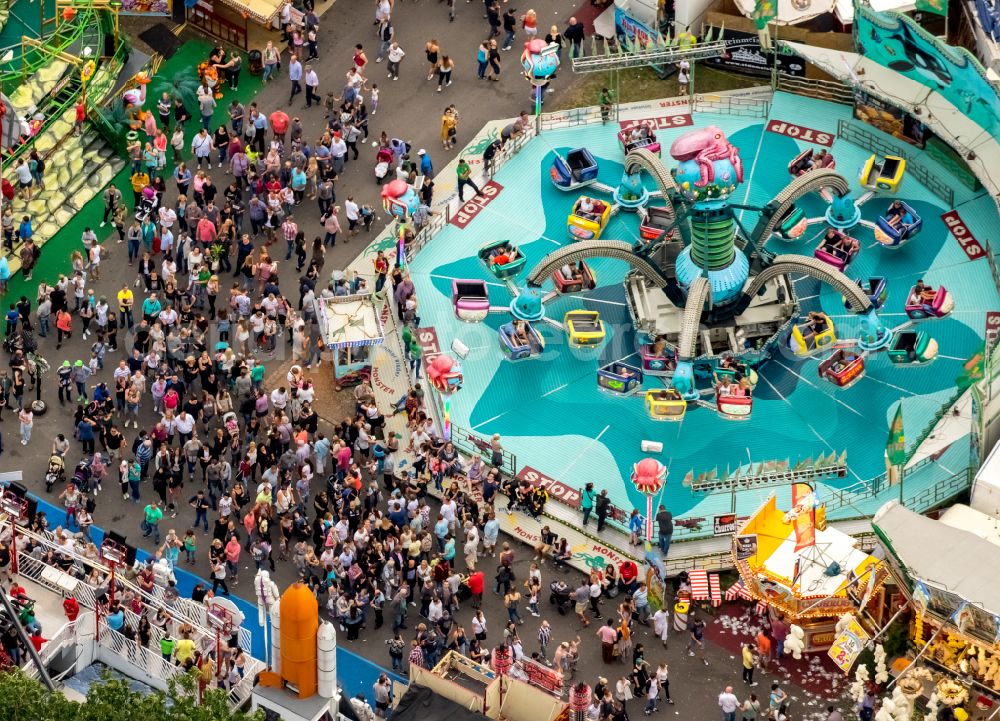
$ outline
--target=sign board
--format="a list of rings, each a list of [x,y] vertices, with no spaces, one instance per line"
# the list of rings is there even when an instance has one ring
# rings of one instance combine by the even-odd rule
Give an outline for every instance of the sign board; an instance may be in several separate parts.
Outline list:
[[[521,481],[525,481],[534,486],[539,486],[545,489],[549,494],[550,498],[558,501],[572,508],[577,509],[581,507],[581,496],[578,490],[548,476],[542,472],[530,466],[522,466],[518,471],[516,478]],[[610,508],[609,518],[623,524],[627,524],[631,511],[627,511],[612,504]]]
[[[643,118],[624,120],[619,121],[621,130],[627,131],[641,124],[645,124],[651,127],[654,131],[689,126],[693,125],[693,118],[689,113],[670,115],[641,119]]]
[[[970,230],[961,218],[960,214],[955,209],[942,214],[941,218],[951,233],[959,243],[969,260],[977,260],[985,257],[986,253],[983,247]]]
[[[564,678],[561,671],[548,667],[529,659],[525,659],[521,662],[528,679],[528,682],[558,696],[562,695],[564,684]]]
[[[950,46],[927,32],[911,18],[900,14],[878,12],[865,5],[858,5],[854,18],[854,35],[858,52],[868,60],[893,70],[939,94],[993,137],[1000,136],[1000,97],[997,90],[987,77],[986,71],[974,56],[963,48]]]
[[[774,54],[761,50],[759,35],[725,28],[722,33],[722,38],[725,42],[726,50],[720,57],[706,59],[704,64],[745,74],[770,75],[774,60]],[[797,55],[785,54],[778,54],[778,68],[781,73],[804,78],[806,64],[805,59]]]
[[[481,187],[482,195],[477,195],[462,203],[451,219],[451,223],[462,230],[486,207],[497,197],[504,187],[495,181],[491,180]]]
[[[766,130],[770,132],[791,137],[804,142],[817,144],[828,147],[832,147],[835,137],[833,133],[825,132],[783,121],[775,119],[771,119],[768,124]]]
[[[422,356],[425,366],[429,364],[435,357],[442,354],[435,327],[419,327],[416,339],[421,349]]]
[[[735,551],[737,560],[745,560],[757,555],[758,545],[758,539],[757,534],[749,534],[745,535],[735,536]]]
[[[986,313],[985,330],[985,338],[988,348],[992,347],[1000,334],[1000,312],[994,311],[990,311]]]
[[[654,44],[657,40],[657,32],[643,22],[625,12],[616,5],[615,8],[615,22],[621,33],[629,39],[636,41],[639,45],[643,47]]]
[[[837,636],[827,653],[834,662],[844,673],[848,674],[870,637],[852,615],[847,627]]]
[[[534,519],[529,515],[517,512],[512,514],[501,513],[497,515],[501,531],[508,534],[532,547],[536,546],[541,538],[542,521],[561,537],[566,538],[572,555],[567,564],[587,574],[595,570],[602,571],[609,565],[619,566],[627,560],[635,560],[616,549],[589,538],[578,528],[551,518]]]
[[[737,515],[733,513],[714,516],[713,529],[713,533],[715,536],[735,534],[737,528]]]

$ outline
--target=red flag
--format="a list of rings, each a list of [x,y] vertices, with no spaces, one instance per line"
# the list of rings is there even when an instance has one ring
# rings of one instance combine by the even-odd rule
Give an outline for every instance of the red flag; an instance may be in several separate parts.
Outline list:
[[[795,518],[793,522],[796,540],[795,550],[796,552],[806,547],[815,545],[815,499],[812,487],[806,483],[795,483],[792,487],[792,505]]]

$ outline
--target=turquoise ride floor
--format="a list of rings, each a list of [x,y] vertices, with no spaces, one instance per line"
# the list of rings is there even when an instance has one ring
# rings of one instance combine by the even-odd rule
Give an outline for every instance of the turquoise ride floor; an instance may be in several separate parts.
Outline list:
[[[884,354],[868,356],[866,378],[842,391],[817,377],[817,361],[778,356],[763,367],[750,420],[732,423],[706,408],[690,409],[682,424],[655,422],[646,415],[641,397],[614,398],[597,390],[595,369],[613,359],[635,359],[635,334],[629,321],[622,281],[628,268],[622,262],[599,258],[588,261],[598,277],[598,288],[585,295],[559,296],[545,306],[548,317],[560,321],[570,308],[599,310],[608,330],[608,339],[596,355],[582,356],[568,348],[563,332],[543,323],[539,327],[547,342],[541,358],[512,363],[501,358],[495,330],[510,317],[496,313],[480,324],[465,324],[454,318],[449,300],[452,278],[486,279],[492,305],[507,305],[512,297],[507,287],[490,274],[475,255],[481,244],[500,238],[513,240],[528,258],[527,271],[549,253],[569,243],[564,223],[575,198],[584,193],[604,197],[592,188],[568,193],[556,189],[547,178],[554,151],[586,146],[599,161],[599,181],[614,187],[620,178],[623,158],[612,125],[546,132],[528,145],[497,174],[504,191],[463,230],[448,225],[413,261],[410,268],[420,301],[424,325],[434,326],[444,348],[456,337],[471,349],[463,364],[466,384],[452,399],[452,422],[483,434],[500,433],[521,466],[530,466],[577,489],[588,482],[608,488],[615,502],[627,508],[646,506],[627,480],[634,464],[644,456],[639,447],[643,438],[665,443],[659,457],[671,470],[663,498],[674,513],[704,516],[729,511],[730,495],[701,497],[682,485],[684,474],[772,459],[803,459],[832,451],[848,451],[849,476],[828,482],[830,487],[846,487],[881,474],[887,429],[897,402],[902,401],[907,437],[912,440],[953,392],[964,363],[982,344],[984,311],[1000,308],[987,261],[969,262],[938,216],[949,208],[908,175],[898,194],[923,216],[924,230],[907,245],[893,252],[876,247],[872,232],[860,226],[852,232],[862,243],[862,252],[846,272],[851,278],[882,274],[889,279],[889,298],[881,315],[894,327],[907,323],[902,302],[917,277],[953,290],[957,308],[949,318],[920,323],[939,343],[941,356],[934,363],[918,368],[892,366]],[[807,145],[764,130],[767,120],[696,114],[695,125],[718,124],[741,151],[746,178],[731,200],[735,203],[763,204],[788,184],[787,162]],[[839,294],[811,279],[793,277],[804,310],[821,309],[834,318],[841,338],[858,337],[859,322],[844,307]],[[778,94],[771,115],[829,132],[850,109]],[[839,140],[832,147],[839,171],[857,188],[857,171],[868,153]],[[622,212],[612,219],[601,238],[634,241],[638,235],[638,217]],[[814,224],[797,242],[768,241],[774,252],[812,254],[823,226]],[[943,461],[907,480],[913,491],[951,473]],[[737,510],[747,514],[771,491],[738,493]],[[878,195],[861,207],[864,219],[875,220],[891,200]],[[815,195],[800,203],[810,216],[820,216],[826,205]],[[668,144],[687,128],[662,132],[664,162],[670,167]],[[968,191],[959,191],[955,204],[975,202],[982,223],[982,204]],[[757,219],[755,211],[742,211],[741,223],[750,231]],[[663,386],[661,379],[648,379],[645,388]],[[856,515],[850,507],[839,514]]]

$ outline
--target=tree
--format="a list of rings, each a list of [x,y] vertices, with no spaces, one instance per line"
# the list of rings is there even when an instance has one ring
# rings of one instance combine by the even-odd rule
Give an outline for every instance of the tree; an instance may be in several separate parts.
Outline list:
[[[190,108],[198,106],[197,95],[197,90],[200,84],[197,76],[189,68],[174,73],[171,77],[154,76],[150,84],[147,99],[147,107],[154,108],[161,94],[165,91],[171,99],[180,98],[186,107]]]
[[[25,675],[21,669],[16,668],[8,672],[0,673],[0,719],[7,721],[263,721],[263,713],[230,712],[227,692],[210,688],[204,692],[202,703],[198,704],[198,687],[197,674],[193,672],[168,681],[168,691],[157,690],[147,696],[132,689],[127,680],[113,677],[109,674],[90,687],[86,702],[80,703],[67,699],[62,693],[49,691],[39,682]]]

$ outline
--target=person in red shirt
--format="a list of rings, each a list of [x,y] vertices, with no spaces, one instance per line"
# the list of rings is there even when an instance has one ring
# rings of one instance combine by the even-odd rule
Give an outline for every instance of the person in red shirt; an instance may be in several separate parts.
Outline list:
[[[74,133],[78,135],[82,133],[84,124],[86,120],[86,111],[85,104],[82,100],[76,104],[75,113]]]
[[[483,571],[476,571],[469,576],[467,584],[472,596],[472,605],[474,609],[480,609],[484,590],[484,575]]]
[[[36,631],[29,636],[30,641],[34,647],[36,652],[40,652],[44,643],[48,642],[48,639],[42,637],[40,631]]]

